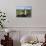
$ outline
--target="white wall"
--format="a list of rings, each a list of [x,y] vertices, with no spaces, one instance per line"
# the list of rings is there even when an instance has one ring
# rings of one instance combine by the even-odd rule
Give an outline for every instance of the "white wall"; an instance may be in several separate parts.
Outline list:
[[[46,27],[46,7],[45,3],[46,5],[46,0],[22,0],[24,1],[20,0],[0,0],[0,9],[3,11],[5,11],[8,19],[8,21],[6,25],[8,27]],[[32,5],[32,17],[30,18],[16,18],[16,5],[19,5],[17,4],[21,5]],[[25,3],[26,3],[27,4],[25,4]]]

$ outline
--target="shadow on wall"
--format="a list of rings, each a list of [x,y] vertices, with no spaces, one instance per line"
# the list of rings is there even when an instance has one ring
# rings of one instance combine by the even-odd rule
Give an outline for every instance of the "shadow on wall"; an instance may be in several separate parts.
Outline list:
[[[18,40],[13,40],[13,46],[21,46],[21,44],[19,40],[17,41]]]

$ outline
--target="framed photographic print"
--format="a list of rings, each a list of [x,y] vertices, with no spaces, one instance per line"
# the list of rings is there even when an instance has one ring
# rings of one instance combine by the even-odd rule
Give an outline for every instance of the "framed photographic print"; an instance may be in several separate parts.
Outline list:
[[[16,6],[16,17],[31,17],[32,15],[32,6]]]

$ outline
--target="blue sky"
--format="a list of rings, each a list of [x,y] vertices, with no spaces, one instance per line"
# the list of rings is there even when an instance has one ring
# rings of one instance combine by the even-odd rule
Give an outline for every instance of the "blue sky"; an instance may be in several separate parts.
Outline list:
[[[32,9],[32,6],[16,6],[16,9]]]

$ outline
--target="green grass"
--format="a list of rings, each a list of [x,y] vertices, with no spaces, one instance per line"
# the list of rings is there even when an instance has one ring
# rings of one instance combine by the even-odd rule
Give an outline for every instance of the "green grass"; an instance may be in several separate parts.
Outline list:
[[[25,10],[23,10],[17,9],[16,11],[16,15],[25,14]],[[26,14],[31,14],[32,12],[32,10],[30,10],[26,9]]]
[[[21,13],[25,14],[25,10],[16,10],[16,15],[20,15]]]
[[[26,10],[26,14],[31,14],[31,10]]]

